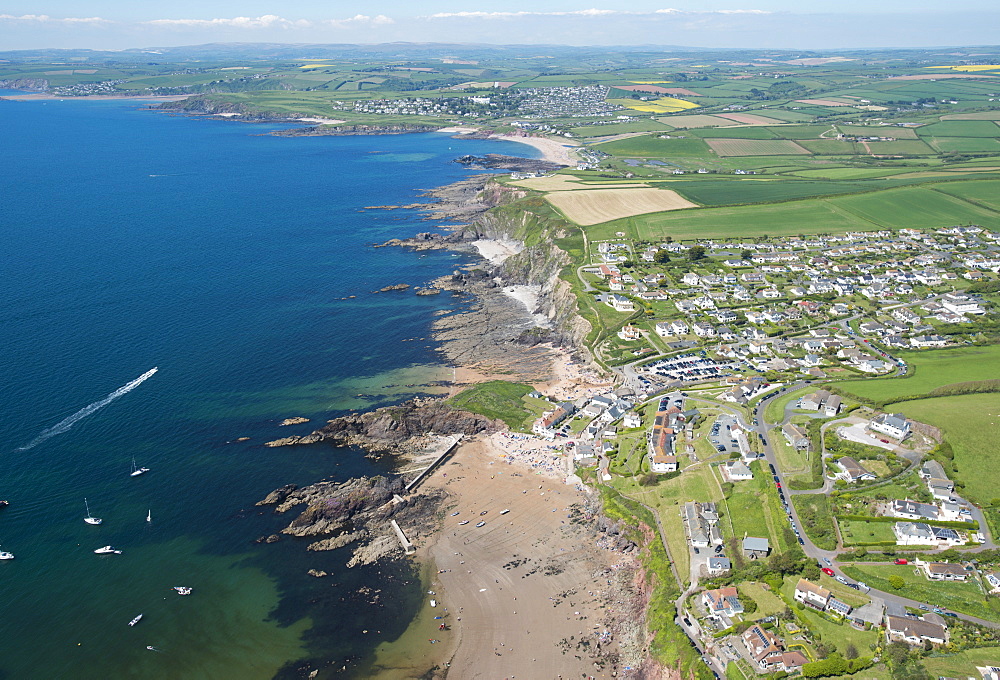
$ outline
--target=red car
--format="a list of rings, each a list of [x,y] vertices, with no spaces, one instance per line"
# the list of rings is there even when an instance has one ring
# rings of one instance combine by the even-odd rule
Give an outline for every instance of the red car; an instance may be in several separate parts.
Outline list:
[[[899,565],[906,565],[908,564],[908,560],[903,558],[898,558],[894,560],[894,564]]]
[[[834,572],[832,569],[823,567],[821,570],[823,573],[829,576],[834,576]]]

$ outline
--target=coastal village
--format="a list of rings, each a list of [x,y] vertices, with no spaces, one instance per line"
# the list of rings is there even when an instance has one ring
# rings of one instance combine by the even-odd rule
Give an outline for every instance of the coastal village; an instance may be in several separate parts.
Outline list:
[[[678,582],[677,621],[716,675],[801,674],[806,677],[860,674],[901,645],[925,653],[968,648],[981,634],[1000,641],[996,599],[1000,591],[1000,557],[984,509],[966,498],[949,474],[939,429],[837,387],[840,381],[907,374],[916,355],[935,348],[968,347],[977,340],[977,322],[997,304],[1000,235],[975,225],[761,240],[640,243],[623,238],[593,242],[578,275],[596,302],[616,312],[622,325],[595,348],[620,377],[616,385],[569,400],[536,392],[530,397],[544,409],[530,426],[534,436],[553,444],[551,471],[571,458],[579,476],[608,484],[656,511]],[[961,606],[964,597],[987,602],[987,606]],[[992,665],[982,667],[983,678],[993,677]]]

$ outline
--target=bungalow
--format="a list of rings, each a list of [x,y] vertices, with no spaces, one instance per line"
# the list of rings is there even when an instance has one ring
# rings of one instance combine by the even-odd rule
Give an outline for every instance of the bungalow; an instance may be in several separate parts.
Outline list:
[[[930,460],[922,463],[919,473],[922,479],[926,480],[933,479],[939,479],[946,480],[947,476],[941,463],[935,460]]]
[[[944,562],[926,562],[920,565],[926,576],[929,580],[938,581],[966,581],[968,577],[968,573],[962,565],[954,563]]]
[[[897,545],[919,545],[926,546],[934,544],[934,534],[929,525],[923,523],[905,522],[896,522],[893,527],[893,532],[896,538]]]
[[[808,663],[808,659],[800,652],[796,651],[790,651],[783,653],[777,657],[774,670],[778,672],[794,673],[801,670],[802,666]]]
[[[848,456],[844,456],[837,461],[837,465],[840,467],[841,471],[836,477],[850,483],[855,483],[861,481],[867,481],[876,479],[876,475],[869,471],[861,465],[853,458]]]
[[[954,489],[954,483],[950,480],[932,479],[928,481],[928,488],[935,500],[948,501],[953,497]]]
[[[723,465],[724,474],[731,482],[744,481],[748,481],[753,479],[753,473],[746,464],[741,461],[730,461]]]
[[[827,612],[842,617],[848,617],[851,613],[853,609],[849,604],[831,597],[827,606]]]
[[[921,645],[926,642],[937,645],[944,644],[947,640],[947,630],[945,626],[925,620],[899,616],[886,616],[886,633],[888,641],[903,641],[912,646]]]
[[[800,579],[795,587],[794,596],[795,600],[820,611],[825,610],[831,598],[831,591],[828,590],[805,579]]]
[[[903,414],[886,414],[884,413],[871,420],[868,427],[873,431],[884,434],[900,441],[904,440],[910,433],[910,425]]]
[[[789,444],[798,450],[804,450],[809,448],[810,444],[809,438],[807,432],[803,429],[789,422],[782,426],[782,432]]]
[[[1000,572],[988,572],[983,575],[990,588],[990,593],[993,594],[1000,593]]]
[[[933,521],[939,521],[941,513],[938,506],[907,500],[893,500],[891,507],[892,516],[905,519],[922,522]]]
[[[911,345],[916,348],[943,347],[947,345],[947,339],[939,335],[924,335],[922,336],[917,336],[910,339]]]
[[[731,586],[717,589],[704,591],[702,595],[702,604],[709,616],[717,616],[722,615],[728,618],[743,613],[744,608],[738,597],[738,592],[736,587]]]

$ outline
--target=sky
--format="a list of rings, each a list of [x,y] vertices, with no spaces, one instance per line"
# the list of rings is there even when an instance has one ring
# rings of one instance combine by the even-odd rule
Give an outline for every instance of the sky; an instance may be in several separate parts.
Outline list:
[[[346,43],[419,42],[594,45],[674,45],[721,48],[771,48],[814,49],[985,45],[999,43],[1000,4],[993,0],[956,0],[946,3],[923,0],[840,0],[831,3],[814,0],[631,0],[623,5],[622,0],[480,0],[474,3],[451,0],[302,0],[172,0],[166,3],[137,0],[6,0],[0,6],[0,50],[51,48],[120,49],[188,45],[217,42]]]

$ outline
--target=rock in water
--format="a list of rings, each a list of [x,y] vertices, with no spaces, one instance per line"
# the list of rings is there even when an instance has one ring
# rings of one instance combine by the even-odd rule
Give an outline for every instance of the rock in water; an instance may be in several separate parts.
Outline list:
[[[309,422],[310,418],[300,417],[290,417],[292,418],[287,418],[282,421],[278,426],[286,426],[305,423]]]

